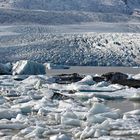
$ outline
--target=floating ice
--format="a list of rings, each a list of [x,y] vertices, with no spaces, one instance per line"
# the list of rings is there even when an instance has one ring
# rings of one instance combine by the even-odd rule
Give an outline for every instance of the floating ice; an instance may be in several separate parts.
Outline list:
[[[135,101],[140,101],[140,91],[137,92],[132,96],[129,98],[130,100]]]
[[[5,123],[0,123],[0,129],[8,129],[19,130],[23,129],[27,127],[27,125],[19,123],[11,123],[3,124]]]
[[[50,63],[46,63],[43,65],[45,65],[47,69],[51,70],[52,69],[69,69],[71,67],[64,65],[58,65]]]
[[[0,119],[7,119],[16,118],[17,114],[21,113],[20,109],[18,109],[18,108],[13,110],[11,109],[2,109],[1,107],[0,112]]]
[[[121,115],[120,110],[112,110],[104,105],[100,103],[95,103],[91,109],[90,110],[87,116],[87,120],[89,124],[96,123],[101,123],[108,119],[108,118],[111,119],[116,119],[120,118]]]
[[[124,114],[133,115],[140,115],[140,110],[132,110],[134,111],[127,112]]]
[[[32,109],[36,103],[35,101],[30,101],[26,103],[20,103],[12,106],[11,108],[14,109],[20,109],[21,111],[21,112],[26,114],[27,113],[31,113]]]
[[[45,66],[42,64],[27,60],[21,60],[15,63],[12,72],[13,70],[13,75],[33,75],[42,74],[46,74]]]
[[[52,90],[45,88],[41,88],[40,91],[43,95],[44,96],[48,99],[51,99],[52,98],[54,94]]]
[[[130,98],[134,96],[139,95],[139,89],[131,88],[122,86],[115,84],[110,84],[102,82],[98,84],[82,83],[82,84],[77,82],[75,83],[64,85],[56,84],[52,82],[48,82],[48,77],[44,75],[37,75],[35,76],[21,77],[22,80],[14,80],[14,76],[0,76],[0,128],[1,130],[0,137],[6,138],[5,135],[11,137],[8,139],[16,139],[20,138],[27,139],[59,139],[99,139],[110,139],[115,135],[115,140],[122,137],[127,138],[123,135],[128,135],[128,138],[133,135],[140,136],[140,132],[139,131],[140,127],[139,118],[140,114],[140,110],[135,110],[122,114],[119,109],[114,109],[106,106],[106,99],[117,99],[120,97]],[[99,90],[101,91],[83,92],[71,92],[69,91],[78,88],[90,90]],[[59,92],[63,96],[67,96],[66,100],[54,98],[55,94],[52,92]],[[108,136],[111,134],[113,136]]]
[[[137,74],[132,77],[133,79],[140,80],[140,74]]]
[[[96,83],[97,82],[93,81],[93,77],[90,75],[88,75],[84,77],[81,81],[77,82],[77,84],[90,85],[92,85]]]
[[[50,140],[72,140],[70,137],[64,134],[58,134],[60,135],[52,136],[51,135]]]
[[[28,120],[27,117],[27,116],[20,114],[19,113],[16,117],[15,121],[26,122]]]
[[[110,128],[109,125],[109,121],[105,120],[107,121],[102,122],[104,123],[93,125],[95,126],[88,127],[90,126],[86,126],[86,128],[82,131],[84,132],[80,133],[78,132],[76,135],[76,137],[80,137],[80,139],[95,138],[97,138],[104,135],[108,135],[109,133]]]
[[[43,132],[46,130],[42,127],[37,126],[32,132],[24,136],[27,140],[28,139],[35,137],[41,138],[43,133]]]
[[[109,112],[111,110],[103,104],[99,103],[95,103],[91,109],[89,110],[89,114],[95,115],[96,114],[107,112]]]
[[[79,126],[80,126],[80,121],[76,115],[76,113],[75,115],[72,111],[68,110],[62,115],[61,119],[61,123],[65,125]]]

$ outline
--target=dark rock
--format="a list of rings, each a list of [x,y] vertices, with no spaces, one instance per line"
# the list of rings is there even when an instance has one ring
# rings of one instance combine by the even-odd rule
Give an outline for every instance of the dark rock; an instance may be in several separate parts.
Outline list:
[[[97,77],[93,77],[93,81],[98,82],[96,83],[100,82],[105,81],[105,78],[103,77],[95,76]]]
[[[104,74],[100,77],[104,77],[106,81],[108,81],[113,84],[119,84],[125,86],[137,88],[140,88],[140,80],[132,79],[128,79],[128,75],[118,72],[111,72]]]
[[[56,79],[56,83],[63,84],[71,84],[69,83],[77,82],[83,79],[83,77],[76,73],[72,73],[74,74],[62,74],[55,77]]]
[[[102,77],[105,78],[106,81],[111,81],[109,82],[117,81],[118,79],[118,81],[122,80],[126,80],[128,77],[128,75],[118,72],[108,72],[110,73],[103,74]]]
[[[140,88],[140,80],[130,79],[124,79],[122,80],[115,80],[111,82],[114,84],[119,84],[125,86],[133,87],[136,88]]]
[[[118,42],[115,42],[113,43],[120,46],[122,44]]]
[[[21,81],[29,77],[28,75],[15,75],[17,76],[13,76],[13,79],[16,81]]]
[[[53,99],[62,100],[66,100],[72,98],[70,97],[69,97],[60,93],[56,92],[54,92],[54,94],[51,99],[55,100]]]
[[[75,100],[73,98],[66,95],[62,95],[64,94],[57,91],[54,91],[54,93],[52,97],[50,98],[53,100],[66,100],[70,99]]]

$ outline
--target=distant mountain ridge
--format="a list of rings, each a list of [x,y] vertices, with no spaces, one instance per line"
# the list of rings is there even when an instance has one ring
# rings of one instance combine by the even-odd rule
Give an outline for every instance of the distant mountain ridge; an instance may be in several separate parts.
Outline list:
[[[32,24],[54,25],[59,24],[74,24],[84,22],[139,22],[140,20],[140,0],[0,0],[0,24]]]
[[[6,6],[14,8],[23,9],[28,9],[43,10],[52,11],[50,10],[61,11],[72,11],[70,10],[78,11],[95,12],[115,13],[132,13],[135,8],[139,9],[140,7],[140,0],[0,0],[0,5],[4,7]]]

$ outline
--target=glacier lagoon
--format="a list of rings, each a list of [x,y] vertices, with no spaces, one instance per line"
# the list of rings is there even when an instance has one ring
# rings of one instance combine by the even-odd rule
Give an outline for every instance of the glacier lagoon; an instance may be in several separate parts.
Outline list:
[[[100,77],[104,72],[117,71],[123,72],[124,68],[118,68],[84,67],[72,67],[71,69],[63,70],[46,70],[46,74],[40,75],[17,75],[19,74],[14,72],[19,70],[28,74],[30,70],[36,74],[36,71],[40,72],[39,70],[44,65],[31,62],[25,63],[25,61],[19,61],[20,65],[14,67],[14,71],[13,75],[1,75],[0,78],[0,124],[1,133],[0,138],[9,139],[42,139],[59,140],[68,139],[72,140],[85,139],[94,139],[111,140],[122,139],[126,140],[131,139],[138,140],[140,135],[139,131],[140,127],[139,121],[140,111],[139,109],[140,103],[135,101],[140,101],[140,89],[119,84],[114,84],[109,81],[104,80],[100,81],[94,81],[95,77]],[[67,73],[75,72],[73,69],[80,73],[78,81],[62,84],[61,82],[61,76],[59,79],[58,71],[67,77]],[[140,77],[139,72],[139,68],[130,68],[126,67],[124,71],[132,74],[118,74],[116,78],[139,79]],[[34,71],[31,69],[35,68]]]
[[[85,75],[103,74],[109,72],[119,72],[131,74],[138,74],[140,71],[140,67],[115,67],[112,66],[112,67],[91,66],[70,66],[70,68],[68,69],[55,69],[47,70],[47,75],[49,76],[61,74],[68,74],[77,73]]]
[[[135,32],[139,31],[139,24],[132,25],[130,28],[125,27],[126,33],[116,33],[120,25],[116,26],[111,25],[107,24],[102,24],[105,33],[97,33],[88,33],[96,28],[100,25],[94,24],[97,26],[87,25],[81,25],[81,29],[78,25],[53,26],[27,25],[1,26],[1,35],[0,54],[2,62],[14,62],[20,59],[33,58],[40,62],[49,61],[46,56],[51,57],[52,63],[58,60],[63,63],[68,57],[68,55],[64,55],[68,50],[64,48],[69,44],[72,48],[75,44],[75,41],[78,40],[77,53],[79,52],[85,54],[85,61],[82,59],[84,55],[73,56],[71,51],[70,63],[87,63],[90,57],[94,60],[97,56],[102,60],[101,56],[107,56],[104,65],[113,64],[120,58],[119,54],[124,57],[122,65],[133,65],[130,67],[109,67],[73,66],[69,69],[63,70],[58,69],[46,70],[47,71],[46,75],[6,75],[0,76],[0,109],[1,107],[0,116],[0,127],[1,131],[0,138],[9,139],[48,139],[52,140],[95,139],[107,140],[114,139],[114,140],[119,139],[129,140],[127,139],[139,140],[140,133],[139,132],[140,127],[139,120],[140,112],[139,107],[139,103],[134,101],[140,99],[140,89],[111,83],[106,81],[95,82],[92,78],[111,71],[120,72],[127,74],[129,78],[134,78],[139,79],[140,68],[135,65],[139,63],[139,34]],[[83,76],[79,81],[66,84],[59,84],[55,76],[59,74],[68,74],[71,73],[78,73]],[[87,53],[86,48],[93,48],[94,52],[89,56]],[[108,50],[114,49],[114,54],[118,53],[116,58]],[[107,33],[108,27],[113,29],[112,33]],[[82,47],[85,43],[91,43],[91,45]],[[132,57],[130,51],[133,43]],[[44,51],[49,53],[41,55]],[[64,51],[60,48],[63,43],[63,47]],[[130,45],[126,50],[125,45]],[[65,36],[65,32],[69,32],[70,33]],[[58,55],[61,51],[63,52],[60,56]],[[78,32],[73,35],[73,31]],[[100,53],[102,48],[104,53]],[[107,59],[110,63],[105,63]],[[108,47],[112,44],[113,48]],[[55,34],[52,33],[55,29]],[[102,64],[100,60],[99,65]],[[121,64],[119,61],[117,65]],[[52,55],[56,53],[56,56]],[[92,57],[94,53],[95,57]],[[127,61],[125,61],[128,55]],[[118,50],[115,49],[117,46]],[[63,34],[56,33],[58,32]]]
[[[139,80],[140,65],[139,61],[140,51],[139,47],[140,41],[140,33],[139,15],[127,15],[123,13],[126,9],[126,4],[129,4],[127,13],[134,7],[139,7],[139,0],[127,1],[112,2],[113,7],[108,8],[108,2],[96,1],[97,5],[103,2],[104,7],[96,7],[97,11],[101,9],[106,11],[111,10],[120,12],[118,13],[98,13],[74,11],[69,12],[61,11],[29,10],[30,7],[43,6],[40,2],[47,2],[45,1],[40,1],[37,6],[34,1],[30,2],[25,0],[11,0],[9,4],[14,4],[19,7],[24,5],[26,9],[15,9],[9,5],[8,0],[0,2],[0,6],[6,6],[6,8],[0,8],[0,62],[4,63],[9,62],[15,63],[17,61],[23,59],[28,59],[44,63],[47,62],[70,65],[96,65],[97,67],[83,66],[75,66],[66,70],[62,69],[48,70],[46,74],[40,75],[17,75],[20,74],[29,74],[38,72],[42,72],[34,62],[29,65],[24,64],[23,67],[17,63],[14,68],[14,72],[10,75],[0,75],[0,139],[13,140],[41,139],[56,140],[77,140],[82,139],[116,140],[139,140],[140,134],[140,106],[139,102],[140,98],[140,88],[137,88],[125,85],[110,83],[112,82],[100,77],[103,74],[111,71],[125,73],[120,77],[123,78]],[[58,74],[66,74],[66,80],[69,73],[79,73],[79,75],[75,74],[77,77],[74,82],[69,81],[65,85]],[[50,8],[64,8],[59,6],[59,0],[49,4]],[[65,3],[67,8],[74,8],[67,5],[74,3]],[[81,3],[85,6],[84,9],[89,9],[88,5]],[[128,67],[113,67],[115,66],[130,66]],[[100,66],[114,66],[112,67],[99,67]],[[9,71],[9,65],[6,65]],[[6,69],[6,73],[10,73]]]

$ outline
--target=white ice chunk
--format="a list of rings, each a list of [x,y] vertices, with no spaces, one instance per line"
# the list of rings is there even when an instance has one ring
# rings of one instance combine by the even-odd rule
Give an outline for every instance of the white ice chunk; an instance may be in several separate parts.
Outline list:
[[[46,70],[44,65],[42,64],[27,60],[21,60],[15,63],[12,72],[13,70],[13,75],[33,75],[42,74],[46,74]]]
[[[104,81],[102,82],[100,82],[95,85],[97,87],[104,87],[109,86],[109,83]]]
[[[60,135],[51,136],[50,139],[51,140],[72,140],[70,137],[64,134],[58,134]]]
[[[67,100],[60,100],[59,103],[59,107],[60,109],[67,108],[71,108],[72,107],[72,103]]]
[[[104,104],[99,103],[95,103],[91,109],[90,110],[88,114],[87,115],[87,120],[89,124],[94,123],[101,123],[107,119],[109,118],[112,119],[116,119],[120,118],[121,114],[120,110],[112,110],[104,105]]]
[[[27,116],[20,114],[18,114],[16,118],[16,122],[17,121],[25,122],[28,121]]]
[[[94,103],[93,107],[89,110],[89,114],[95,115],[96,114],[100,113],[109,112],[110,110],[108,106],[107,108],[104,104],[98,103]]]
[[[37,126],[36,129],[35,129],[30,133],[24,136],[27,140],[28,139],[35,137],[40,137],[38,138],[42,137],[42,135],[45,130],[43,127],[41,127]]]
[[[40,91],[43,95],[44,96],[48,99],[51,99],[52,98],[54,94],[52,90],[45,88],[41,88]]]
[[[129,100],[136,101],[140,101],[140,91],[137,91],[134,95],[129,98]]]
[[[69,69],[71,67],[64,65],[58,65],[50,63],[46,63],[43,65],[45,65],[47,69],[51,70],[52,69]]]
[[[124,113],[127,115],[140,115],[140,110],[134,110],[132,111]]]
[[[96,123],[100,123],[104,122],[107,118],[102,116],[103,115],[88,115],[87,119],[88,123],[89,124]]]
[[[76,113],[75,115],[72,111],[68,110],[62,115],[61,119],[61,123],[65,125],[79,126],[80,126],[80,121],[76,115]]]
[[[138,80],[140,80],[140,73],[135,75],[131,78]]]
[[[21,130],[20,132],[22,135],[26,135],[32,132],[35,128],[33,127],[26,127],[26,128]]]
[[[94,128],[86,127],[80,136],[80,138],[81,140],[84,139],[90,138],[90,137],[94,136],[95,130]],[[77,134],[77,136],[78,136],[78,135]]]
[[[96,83],[97,82],[93,81],[93,77],[90,75],[88,75],[81,80],[82,81],[77,82],[77,84],[90,85],[92,85]]]
[[[31,112],[33,107],[36,103],[35,101],[30,101],[26,103],[17,104],[12,106],[11,108],[14,109],[20,109],[22,113],[30,113]]]
[[[21,113],[20,109],[14,109],[16,110],[8,109],[0,109],[0,119],[7,119],[16,118],[17,114]]]
[[[0,129],[8,129],[19,130],[23,129],[27,127],[27,125],[19,123],[10,123],[4,124],[6,123],[0,123]]]

